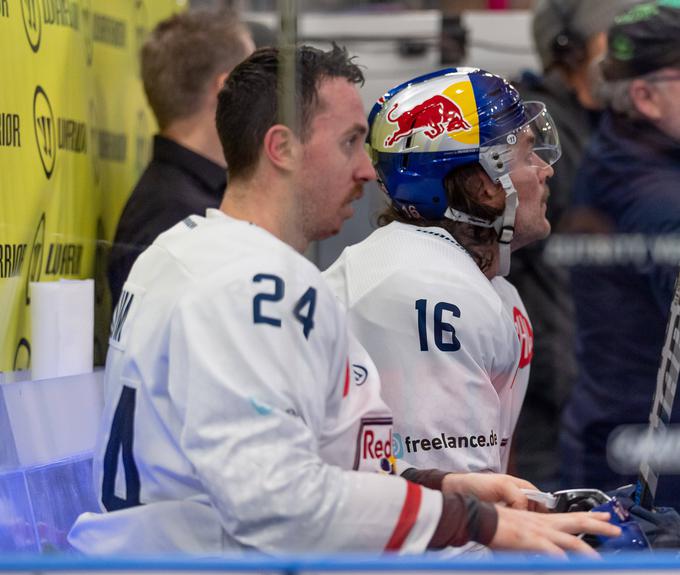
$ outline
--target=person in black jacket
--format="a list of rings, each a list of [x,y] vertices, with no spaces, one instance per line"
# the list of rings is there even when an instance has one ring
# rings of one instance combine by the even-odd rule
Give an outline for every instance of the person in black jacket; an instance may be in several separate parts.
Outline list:
[[[542,77],[527,72],[517,86],[524,99],[544,102],[554,118],[560,137],[562,156],[549,183],[550,193],[547,215],[556,237],[567,227],[565,216],[571,203],[571,190],[575,173],[588,142],[600,116],[600,105],[594,93],[598,78],[597,65],[606,47],[606,31],[617,12],[633,4],[635,0],[603,0],[596,2],[584,0],[538,0],[535,9],[533,23],[534,42],[543,67]],[[509,278],[521,295],[534,328],[535,344],[529,386],[516,433],[513,472],[548,490],[559,488],[558,422],[562,407],[576,375],[576,365],[573,351],[574,313],[567,269],[547,261],[544,240],[514,253]]]
[[[598,243],[605,239],[611,248],[608,261],[585,262],[573,268],[572,281],[577,323],[579,375],[563,414],[561,437],[565,477],[570,484],[611,490],[636,478],[635,445],[629,445],[626,453],[607,452],[607,440],[618,425],[644,424],[649,420],[675,281],[679,270],[680,200],[680,3],[661,0],[643,3],[618,16],[608,34],[608,54],[602,66],[607,109],[583,159],[574,187],[574,207],[599,225],[598,233],[610,231],[614,236],[595,236]],[[680,507],[680,478],[677,458],[667,457],[653,465],[660,471],[670,472],[659,480],[656,504]],[[676,399],[670,423],[679,422],[680,402]],[[619,466],[609,466],[618,460]]]
[[[141,50],[141,72],[146,97],[158,123],[159,132],[154,138],[152,159],[131,194],[120,217],[108,263],[108,278],[114,307],[118,299],[123,285],[136,258],[159,234],[191,214],[203,214],[207,208],[218,208],[226,187],[226,165],[215,125],[217,95],[230,71],[253,51],[254,46],[248,30],[231,12],[193,11],[174,15],[158,24]]]

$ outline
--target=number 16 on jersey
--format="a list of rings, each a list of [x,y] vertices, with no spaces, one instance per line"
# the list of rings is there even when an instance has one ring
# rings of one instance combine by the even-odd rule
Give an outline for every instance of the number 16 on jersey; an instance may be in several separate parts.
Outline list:
[[[456,331],[453,325],[445,320],[445,312],[456,318],[460,318],[461,314],[460,310],[456,305],[445,302],[439,302],[434,305],[433,322],[434,342],[437,349],[446,352],[454,352],[459,350],[461,346],[460,342],[456,336]],[[420,351],[429,351],[427,330],[428,320],[428,300],[424,299],[420,299],[415,302],[415,308],[417,311],[419,340],[420,344]]]

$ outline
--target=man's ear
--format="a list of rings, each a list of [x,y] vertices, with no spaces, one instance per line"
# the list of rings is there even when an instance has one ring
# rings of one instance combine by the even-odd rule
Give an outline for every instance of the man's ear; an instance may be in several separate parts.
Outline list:
[[[660,121],[662,118],[662,111],[658,101],[659,95],[655,86],[642,79],[634,79],[631,83],[629,89],[629,93],[632,101],[638,111],[647,118],[652,121]]]
[[[213,80],[210,86],[210,91],[214,96],[216,98],[223,86],[225,82],[229,75],[229,72],[223,72],[213,77]]]
[[[272,164],[280,169],[288,171],[294,169],[300,156],[300,143],[296,136],[287,126],[280,124],[275,124],[266,132],[263,142],[263,152],[268,158]]]

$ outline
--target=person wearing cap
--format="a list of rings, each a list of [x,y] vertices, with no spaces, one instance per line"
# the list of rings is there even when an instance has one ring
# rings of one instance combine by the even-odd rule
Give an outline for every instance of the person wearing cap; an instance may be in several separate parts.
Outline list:
[[[597,230],[622,235],[641,234],[650,246],[659,238],[676,243],[680,230],[680,1],[662,0],[640,4],[617,16],[608,33],[608,53],[601,67],[605,82],[601,91],[607,107],[574,182],[574,205],[593,222],[597,221]],[[577,324],[579,376],[563,414],[561,436],[564,477],[568,484],[609,489],[634,480],[634,475],[621,475],[607,465],[606,440],[616,425],[648,422],[678,264],[670,259],[661,260],[653,250],[641,257],[594,267],[583,264],[573,269],[572,278]],[[658,505],[680,505],[680,481],[662,475],[657,494]],[[678,402],[670,420],[678,421]]]
[[[593,90],[598,79],[597,66],[606,49],[606,32],[615,15],[638,0],[539,0],[535,5],[532,26],[535,47],[542,66],[542,76],[526,71],[516,86],[525,99],[543,101],[550,111],[559,132],[562,155],[550,183],[550,198],[547,209],[547,217],[556,232],[564,231],[571,195],[573,178],[588,142],[600,116],[600,105]],[[574,313],[567,269],[551,263],[544,258],[545,242],[541,241],[513,254],[513,264],[509,278],[522,297],[532,321],[535,335],[535,351],[527,394],[518,425],[513,458],[514,472],[548,490],[559,488],[559,473],[558,424],[560,413],[576,375],[576,363],[573,350],[574,326]]]

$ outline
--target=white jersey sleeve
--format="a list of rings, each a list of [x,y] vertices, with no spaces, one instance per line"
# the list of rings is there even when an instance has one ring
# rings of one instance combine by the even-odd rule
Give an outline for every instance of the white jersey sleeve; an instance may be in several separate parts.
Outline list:
[[[346,469],[350,469],[388,474],[397,473],[396,461],[393,456],[392,413],[383,400],[380,394],[380,380],[375,366],[365,350],[352,334],[349,334],[349,351],[340,409],[335,415],[327,416],[320,444],[320,455],[325,461]]]
[[[533,357],[533,329],[526,309],[515,287],[502,277],[496,277],[491,282],[502,301],[506,318],[511,320],[514,326],[519,343],[519,359],[516,373],[510,385],[505,387],[500,394],[503,436],[508,440],[503,444],[501,452],[502,469],[507,470],[510,455],[512,438],[514,433],[528,386],[529,380],[531,361]]]
[[[205,305],[220,294],[214,292],[198,294],[182,306],[172,330],[170,354],[181,362],[175,378],[170,377],[170,392],[186,390],[185,378],[201,383],[188,399],[182,446],[211,497],[228,532],[243,544],[265,551],[302,550],[384,549],[399,518],[398,510],[385,505],[385,493],[398,501],[406,499],[406,485],[391,478],[348,473],[323,462],[316,451],[326,416],[333,418],[342,405],[342,394],[346,378],[347,349],[339,335],[344,332],[344,323],[318,285],[315,324],[307,339],[293,312],[298,295],[311,288],[298,273],[292,282],[288,274],[290,298],[283,297],[281,309],[290,309],[290,314],[275,314],[273,305],[262,305],[262,324],[252,322],[252,302],[263,290],[254,282],[245,281],[229,287],[242,296],[243,307],[233,305],[241,298],[225,298],[225,306]],[[251,277],[284,275],[286,271],[268,268],[247,275]],[[388,529],[367,529],[369,516]],[[193,337],[209,323],[208,333],[202,333],[199,350]],[[231,320],[210,322],[208,314],[219,317],[222,312]],[[375,500],[376,489],[383,491],[382,503]],[[239,486],[239,490],[222,488],[225,483]],[[225,340],[234,344],[231,350],[224,349]],[[266,531],[261,528],[262,520],[269,522]],[[223,374],[231,373],[227,387]],[[280,325],[268,324],[269,319],[280,321]]]
[[[95,480],[106,514],[81,516],[69,539],[77,548],[88,553],[125,551],[218,553],[230,549],[255,549],[270,553],[297,551],[424,551],[436,528],[442,508],[442,494],[409,483],[398,477],[351,470],[357,457],[357,434],[372,437],[369,461],[358,461],[357,469],[381,467],[388,437],[365,418],[390,416],[375,396],[362,408],[347,401],[348,366],[356,363],[348,347],[344,315],[314,266],[266,232],[240,221],[192,218],[192,226],[177,227],[161,237],[135,264],[117,311],[107,365],[107,402],[95,465]],[[192,536],[184,535],[196,525]]]

